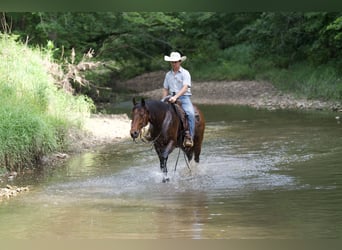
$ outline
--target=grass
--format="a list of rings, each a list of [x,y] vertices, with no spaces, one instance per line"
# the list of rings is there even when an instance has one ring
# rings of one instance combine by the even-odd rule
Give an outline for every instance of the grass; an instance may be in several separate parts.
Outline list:
[[[342,99],[342,76],[338,74],[337,70],[335,67],[328,65],[322,65],[317,67],[308,65],[307,63],[299,63],[286,69],[271,68],[259,74],[256,79],[271,81],[277,88],[283,91],[293,93],[299,96],[304,96],[310,99],[317,99],[341,101]]]
[[[74,127],[79,127],[82,123],[83,118],[89,115],[92,104],[89,100],[83,96],[76,97],[63,91],[58,89],[54,83],[55,81],[49,73],[48,68],[51,62],[48,54],[44,54],[42,50],[37,48],[33,49],[23,44],[16,42],[14,37],[0,34],[0,168],[5,168],[10,171],[19,171],[26,167],[35,167],[43,155],[59,150],[65,147],[66,143],[66,134],[69,128]]]
[[[19,106],[10,106],[2,104],[0,111],[1,122],[0,125],[0,157],[2,164],[8,169],[17,171],[29,165],[31,166],[38,163],[40,157],[49,152],[58,148],[56,137],[56,131],[53,126],[53,123],[48,121],[45,117],[21,105]]]

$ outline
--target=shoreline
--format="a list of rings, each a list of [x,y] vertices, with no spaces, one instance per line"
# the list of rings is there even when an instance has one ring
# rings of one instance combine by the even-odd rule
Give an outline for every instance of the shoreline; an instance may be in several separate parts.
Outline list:
[[[249,106],[258,109],[263,109],[274,110],[278,109],[299,110],[322,110],[342,112],[342,103],[335,101],[312,100],[302,97],[296,97],[289,93],[283,93],[275,88],[272,84],[266,82],[248,81],[214,81],[210,82],[193,82],[192,91],[192,102],[195,104],[222,105],[236,105]],[[139,95],[154,99],[160,99],[162,88],[139,93]]]
[[[342,112],[342,104],[339,102],[330,102],[319,100],[311,100],[304,98],[298,98],[288,93],[283,93],[278,90],[271,84],[266,82],[248,81],[215,81],[211,82],[194,82],[192,88],[192,101],[194,104],[215,105],[230,105],[249,106],[256,109],[260,109],[275,110],[279,109],[290,110],[311,110],[319,112],[321,111]],[[78,135],[71,133],[72,148],[70,152],[82,152],[100,146],[117,143],[130,137],[129,133],[131,121],[127,114],[106,115],[102,114],[93,114],[85,121],[84,128],[84,135]],[[156,84],[156,74],[160,78],[161,72],[157,72],[154,76],[149,74],[148,77],[138,76],[139,86],[135,89],[139,91],[133,96],[142,96],[146,98],[160,100],[163,88],[155,88]],[[131,80],[125,83],[128,89],[134,89],[135,80]],[[148,82],[151,76],[154,80],[150,86],[153,90],[149,91],[145,91],[148,87]]]
[[[342,105],[341,101],[335,101],[313,100],[303,97],[298,97],[290,93],[284,93],[274,87],[271,83],[264,81],[192,81],[192,101],[194,104],[231,105],[240,105],[249,106],[258,109],[263,109],[274,110],[278,109],[301,110],[326,110],[342,112]],[[162,95],[162,85],[166,71],[155,71],[146,73],[135,77],[126,81],[120,82],[116,86],[134,92],[138,96],[160,100]]]
[[[70,130],[68,136],[68,140],[71,142],[68,150],[64,152],[55,152],[43,157],[40,164],[37,168],[47,168],[56,166],[67,160],[73,155],[84,153],[88,151],[96,150],[104,146],[114,144],[129,138],[130,120],[126,114],[114,115],[109,115],[93,114],[85,120],[82,131]],[[11,184],[19,174],[26,174],[25,169],[23,173],[11,172],[0,175],[0,206],[2,202],[18,196],[24,193],[30,192],[30,186],[19,187]],[[26,173],[31,173],[35,170],[28,169]]]

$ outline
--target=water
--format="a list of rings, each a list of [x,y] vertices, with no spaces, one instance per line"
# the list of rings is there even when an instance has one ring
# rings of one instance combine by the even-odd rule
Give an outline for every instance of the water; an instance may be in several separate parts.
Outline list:
[[[305,239],[320,238],[340,238],[342,234],[342,194],[341,190],[342,176],[341,162],[342,142],[342,125],[338,123],[333,114],[321,113],[278,111],[259,111],[244,107],[214,106],[201,106],[207,120],[207,126],[200,164],[191,166],[191,172],[187,169],[182,153],[175,174],[173,170],[178,154],[178,149],[170,157],[168,166],[171,180],[168,184],[161,183],[162,175],[159,170],[159,163],[156,155],[149,145],[135,144],[129,140],[96,152],[82,154],[73,157],[62,166],[17,180],[19,185],[31,184],[31,191],[0,205],[0,238],[55,238],[59,239],[74,238],[94,238],[98,239],[113,238],[147,238],[151,239],[178,238],[196,239],[207,238],[250,238],[254,239],[295,238]]]

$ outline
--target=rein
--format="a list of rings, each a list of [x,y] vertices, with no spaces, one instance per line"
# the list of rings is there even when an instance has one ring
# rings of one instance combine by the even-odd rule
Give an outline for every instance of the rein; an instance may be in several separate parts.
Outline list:
[[[147,144],[155,145],[153,144],[158,140],[162,133],[162,130],[161,130],[157,137],[151,141],[146,141],[143,137],[142,139],[142,135],[140,132],[140,137],[141,141]]]
[[[191,173],[191,171],[190,164],[187,158],[186,157],[185,152],[183,152],[184,158],[188,168]],[[174,169],[174,172],[176,172],[176,169],[177,167],[180,154],[181,148],[179,148],[179,150],[177,158]]]
[[[163,129],[161,129],[159,133],[153,140],[149,142],[150,141],[146,141],[142,138],[142,134],[140,130],[140,139],[145,143],[149,144],[154,145],[155,143],[159,138],[162,134],[163,133]],[[164,124],[165,120],[165,116],[164,119],[162,123]],[[141,129],[141,130],[147,126],[148,124],[146,126]]]

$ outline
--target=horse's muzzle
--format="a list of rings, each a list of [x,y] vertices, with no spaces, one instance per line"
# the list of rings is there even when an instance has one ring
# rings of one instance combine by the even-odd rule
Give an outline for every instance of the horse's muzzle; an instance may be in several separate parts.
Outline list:
[[[139,134],[139,131],[131,131],[131,133],[130,133],[132,138],[134,139],[138,138]]]

